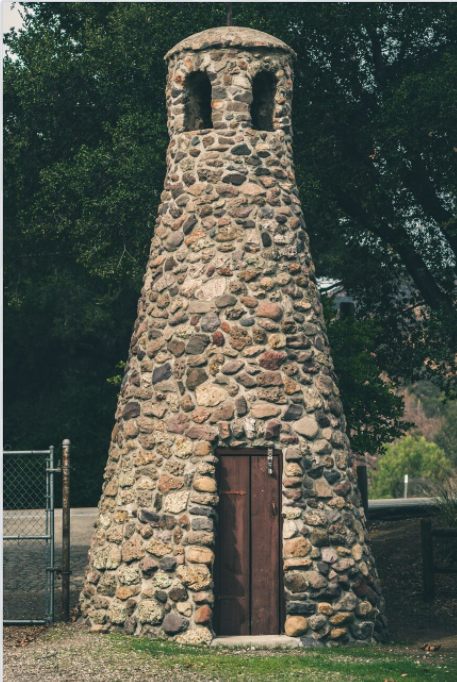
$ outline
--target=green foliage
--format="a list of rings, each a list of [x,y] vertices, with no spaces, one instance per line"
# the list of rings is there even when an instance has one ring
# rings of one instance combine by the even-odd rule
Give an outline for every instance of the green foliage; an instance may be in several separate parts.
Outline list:
[[[81,488],[73,488],[74,503],[96,503],[116,398],[116,385],[106,380],[117,373],[116,364],[125,360],[164,175],[167,139],[164,91],[166,72],[163,54],[189,33],[225,23],[226,6],[221,3],[23,3],[27,16],[23,30],[8,35],[4,69],[5,285],[5,441],[15,447],[44,447],[66,435],[72,437]],[[452,208],[455,195],[456,57],[457,8],[451,4],[351,3],[288,4],[238,3],[233,5],[234,23],[262,29],[286,40],[297,52],[294,117],[297,180],[319,274],[341,278],[358,301],[361,347],[351,360],[351,371],[367,382],[357,387],[349,375],[348,349],[332,334],[335,360],[356,448],[373,452],[381,440],[395,436],[397,406],[378,380],[380,368],[394,380],[411,381],[429,373],[452,393],[457,329],[453,312],[456,238]],[[339,331],[354,345],[357,329]],[[373,367],[368,358],[370,352],[377,353]],[[376,319],[377,332],[367,331]]]
[[[373,499],[382,498],[398,497],[402,489],[404,475],[408,474],[410,479],[425,479],[431,484],[441,483],[448,477],[452,470],[451,464],[442,450],[434,443],[427,441],[424,437],[408,435],[386,447],[385,453],[379,460],[377,470],[373,473],[370,495]]]
[[[445,452],[447,456],[454,464],[457,468],[457,400],[447,402],[444,412],[444,419],[442,427],[434,439],[438,446]]]
[[[457,479],[451,480],[437,486],[434,492],[438,505],[438,510],[440,522],[443,525],[449,527],[457,527]]]
[[[324,308],[326,314],[329,340],[333,355],[335,369],[342,398],[353,450],[358,453],[374,455],[378,454],[384,444],[400,436],[408,425],[402,422],[403,408],[403,400],[394,390],[392,382],[382,376],[376,352],[382,330],[379,324],[373,320],[359,320],[354,317],[338,318],[328,303]]]

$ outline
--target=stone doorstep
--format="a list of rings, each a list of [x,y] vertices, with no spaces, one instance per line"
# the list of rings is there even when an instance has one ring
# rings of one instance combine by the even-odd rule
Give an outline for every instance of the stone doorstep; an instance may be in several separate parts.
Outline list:
[[[300,639],[284,635],[258,635],[256,636],[232,636],[218,637],[212,640],[211,645],[213,647],[240,648],[263,649],[288,649],[301,648],[302,646]]]

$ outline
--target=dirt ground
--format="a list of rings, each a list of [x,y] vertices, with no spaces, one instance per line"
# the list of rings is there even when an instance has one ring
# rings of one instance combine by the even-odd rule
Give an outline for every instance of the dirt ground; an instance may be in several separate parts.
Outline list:
[[[431,642],[441,645],[445,649],[457,651],[457,575],[436,575],[436,597],[432,603],[425,603],[422,596],[422,568],[420,536],[420,519],[372,523],[369,528],[371,541],[383,587],[390,633],[392,641],[419,645]],[[443,565],[451,552],[457,557],[455,540],[453,546],[435,545],[435,562]]]
[[[455,662],[457,654],[457,581],[455,576],[438,575],[436,581],[436,599],[429,605],[422,600],[422,574],[420,544],[420,520],[372,523],[370,527],[370,537],[383,586],[391,638],[390,651],[402,651],[417,657],[425,657],[423,646],[432,644],[434,664],[445,669],[447,660]],[[46,682],[78,680],[132,682],[152,678],[163,679],[163,671],[158,677],[151,660],[147,666],[144,658],[115,652],[109,642],[103,643],[102,651],[94,636],[90,635],[78,624],[57,628],[55,638],[50,630],[42,627],[5,627],[4,632],[5,682],[25,682],[34,679]],[[171,681],[201,679],[191,674],[183,676],[175,669]],[[83,543],[79,537],[78,548],[78,565],[83,566]],[[73,573],[74,599],[82,577]],[[442,548],[435,558],[446,557],[450,548]],[[61,675],[62,660],[64,667],[68,665],[68,673]],[[82,669],[78,663],[82,655],[85,663]],[[351,677],[335,677],[331,679],[354,679]],[[59,674],[55,667],[57,658],[59,662]],[[453,680],[452,674],[442,679]]]

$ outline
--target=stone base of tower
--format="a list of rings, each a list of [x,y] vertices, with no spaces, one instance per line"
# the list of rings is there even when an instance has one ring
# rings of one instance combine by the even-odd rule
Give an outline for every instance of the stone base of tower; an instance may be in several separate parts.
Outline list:
[[[186,644],[208,644],[216,635],[213,625],[214,602],[218,597],[214,589],[214,566],[218,521],[217,517],[218,503],[214,444],[178,434],[168,434],[157,421],[154,432],[140,436],[148,448],[134,455],[138,471],[133,481],[129,470],[110,477],[105,486],[97,529],[91,546],[90,561],[80,602],[83,617],[92,630],[172,639]],[[372,558],[366,544],[364,519],[350,474],[331,488],[325,478],[318,477],[310,455],[303,454],[299,446],[289,446],[283,449],[282,512],[282,578],[285,600],[283,617],[278,633],[301,638],[305,646],[380,640],[386,631],[382,616],[382,600]],[[138,419],[128,418],[130,432],[139,431]],[[150,476],[158,482],[158,489],[151,499]],[[310,485],[305,495],[302,486],[307,480]],[[152,499],[155,503],[147,507],[141,505]],[[343,448],[339,456],[347,458]],[[296,485],[299,472],[301,486]]]

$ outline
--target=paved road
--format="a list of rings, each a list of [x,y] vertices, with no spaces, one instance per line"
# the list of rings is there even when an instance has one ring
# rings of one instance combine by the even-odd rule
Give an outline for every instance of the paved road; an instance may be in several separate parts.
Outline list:
[[[46,611],[46,574],[47,558],[46,547],[44,541],[26,540],[6,540],[3,547],[4,563],[4,619],[42,619]],[[75,605],[82,585],[85,567],[87,560],[87,553],[97,514],[97,508],[86,508],[71,510],[71,574],[70,584],[71,606]],[[4,536],[22,534],[43,534],[45,530],[45,517],[41,510],[4,511]],[[55,515],[56,565],[60,566],[61,544],[61,510],[57,509]],[[56,585],[56,614],[59,618],[60,606],[60,580],[57,576]]]
[[[40,541],[21,540],[4,542],[4,619],[41,618],[45,612],[46,600],[45,582],[47,561],[44,543]],[[97,514],[97,508],[80,508],[71,510],[71,605],[76,605],[82,585],[87,558],[87,553]],[[369,501],[369,517],[375,519],[390,519],[421,515],[418,511],[430,510],[434,501],[424,498]],[[40,534],[45,532],[44,513],[40,510],[4,511],[4,535],[23,533],[32,534]],[[55,514],[56,542],[56,565],[60,566],[61,538],[61,510],[57,509]],[[56,615],[59,616],[60,596],[60,578],[56,580]]]

